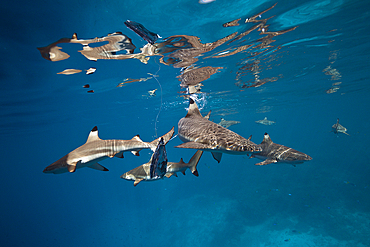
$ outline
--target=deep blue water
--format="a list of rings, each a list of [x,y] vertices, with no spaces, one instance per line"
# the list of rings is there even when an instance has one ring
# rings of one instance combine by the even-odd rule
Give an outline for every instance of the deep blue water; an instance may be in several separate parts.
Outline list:
[[[165,38],[175,35],[190,35],[199,37],[202,43],[214,42],[235,32],[242,33],[256,24],[243,21],[272,6],[274,1],[232,1],[220,0],[207,4],[200,4],[195,0],[178,1],[159,0],[155,1],[49,1],[24,2],[10,1],[1,5],[1,47],[2,63],[0,68],[1,142],[2,171],[1,175],[1,246],[309,246],[370,246],[370,214],[369,111],[369,61],[370,57],[369,28],[370,8],[368,2],[344,0],[282,1],[259,18],[267,18],[268,31],[280,31],[295,27],[292,31],[273,37],[269,47],[256,48],[263,33],[255,29],[239,40],[222,45],[197,57],[196,67],[210,66],[222,68],[204,82],[199,96],[203,115],[212,109],[211,120],[217,123],[222,119],[241,121],[229,128],[246,138],[252,135],[252,141],[259,144],[267,131],[272,140],[310,155],[314,160],[295,166],[281,163],[255,167],[257,160],[242,156],[224,154],[219,165],[208,151],[204,153],[198,165],[199,178],[189,173],[153,182],[142,182],[137,186],[120,178],[123,173],[149,161],[151,152],[143,149],[138,157],[126,152],[124,159],[112,158],[101,162],[110,172],[103,172],[85,168],[75,172],[55,175],[42,173],[44,168],[86,142],[90,130],[97,125],[101,139],[129,139],[138,134],[145,141],[150,141],[177,126],[178,120],[186,115],[188,103],[179,82],[180,68],[159,63],[160,56],[152,56],[146,65],[137,59],[90,61],[80,54],[81,44],[64,44],[60,46],[72,57],[63,61],[53,62],[44,59],[36,49],[77,33],[79,39],[91,39],[119,31],[131,38],[137,51],[147,43],[122,24],[127,19],[136,21]],[[166,145],[169,161],[189,160],[195,151],[173,148],[183,142],[177,137]],[[91,67],[98,68],[94,74],[86,75],[84,71],[73,75],[56,74],[68,68],[85,70]],[[243,45],[252,45],[252,48],[221,58],[211,57]],[[348,129],[348,134],[335,135],[330,129],[337,119]],[[116,87],[128,78],[137,79],[151,77],[145,81],[129,83],[122,87]],[[239,26],[224,28],[222,24],[242,17]],[[254,123],[265,117],[277,123],[269,126]],[[249,87],[257,78],[267,82],[259,87]],[[149,97],[148,90],[158,89],[154,97]],[[245,65],[257,67],[242,70]],[[89,90],[82,87],[89,83]]]

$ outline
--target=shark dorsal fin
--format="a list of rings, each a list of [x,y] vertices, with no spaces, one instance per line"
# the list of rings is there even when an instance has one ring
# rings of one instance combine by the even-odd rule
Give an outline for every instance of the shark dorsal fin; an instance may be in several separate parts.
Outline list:
[[[130,140],[137,141],[143,142],[140,138],[140,137],[141,136],[137,135],[135,136]]]
[[[203,117],[208,120],[209,120],[211,112],[210,110],[206,116]]]
[[[264,138],[262,142],[262,143],[266,143],[270,144],[273,143],[268,133],[266,133],[264,134]]]
[[[88,137],[87,142],[95,141],[97,140],[101,140],[98,135],[98,129],[96,125],[90,132],[89,136]]]
[[[187,117],[194,116],[198,116],[202,117],[202,116],[199,110],[197,105],[193,99],[191,97],[189,100],[189,107],[187,115],[186,114],[185,118]]]

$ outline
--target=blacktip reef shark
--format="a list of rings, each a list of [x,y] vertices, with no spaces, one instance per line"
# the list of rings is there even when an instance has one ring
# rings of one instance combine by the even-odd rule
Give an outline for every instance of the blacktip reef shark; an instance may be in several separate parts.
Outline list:
[[[263,120],[259,120],[255,121],[256,123],[266,125],[272,125],[276,123],[273,121],[267,120],[267,118],[266,116]]]
[[[332,130],[334,133],[338,135],[338,133],[343,133],[347,135],[349,135],[346,131],[348,130],[343,126],[340,124],[339,123],[339,117],[337,120],[337,123],[332,126]]]
[[[217,123],[223,127],[227,128],[233,125],[235,125],[239,123],[240,123],[240,121],[236,121],[230,120],[228,121],[223,118],[222,117],[220,123]]]
[[[168,178],[173,175],[177,177],[177,172],[181,172],[185,175],[186,169],[190,169],[195,176],[199,176],[197,169],[197,165],[203,153],[203,151],[198,150],[192,157],[188,163],[185,163],[181,157],[180,162],[168,162],[167,165],[166,173],[164,176]],[[152,157],[149,162],[142,165],[133,169],[132,170],[121,175],[121,178],[127,180],[134,180],[134,187],[142,181],[155,181],[161,178],[151,178],[150,173],[150,169],[152,162]]]
[[[204,151],[210,151],[215,159],[220,162],[223,153],[243,155],[262,151],[262,149],[254,143],[247,139],[230,130],[210,121],[206,118],[202,116],[194,100],[190,97],[189,102],[189,107],[187,115],[179,120],[178,125],[178,135],[184,143],[175,147],[180,148],[196,149]]]
[[[263,151],[257,154],[253,154],[250,158],[255,157],[264,161],[254,164],[257,165],[268,165],[268,164],[281,162],[282,163],[289,163],[293,165],[302,163],[313,159],[311,157],[303,153],[288,147],[279,144],[273,143],[269,135],[265,132],[264,138],[261,144],[259,144]]]
[[[171,139],[174,133],[174,127],[166,134],[149,143],[142,141],[138,135],[134,136],[131,140],[103,140],[99,138],[96,125],[91,131],[85,144],[72,151],[57,161],[45,168],[43,172],[46,173],[51,173],[58,174],[68,172],[75,172],[76,169],[87,167],[102,171],[107,171],[109,170],[98,163],[98,162],[107,158],[111,158],[116,157],[123,158],[123,152],[127,152],[129,151],[138,156],[141,149],[150,149],[154,152],[161,138],[166,142]]]

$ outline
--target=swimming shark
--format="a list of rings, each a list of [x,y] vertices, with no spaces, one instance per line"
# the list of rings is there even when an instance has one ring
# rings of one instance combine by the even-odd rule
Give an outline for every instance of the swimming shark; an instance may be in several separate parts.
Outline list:
[[[276,123],[273,121],[267,120],[267,117],[266,117],[262,120],[258,120],[254,122],[265,125],[271,125]]]
[[[203,151],[198,150],[192,157],[188,163],[185,163],[181,157],[179,162],[167,162],[166,174],[164,176],[169,178],[173,175],[177,177],[177,172],[181,172],[185,175],[186,169],[190,169],[195,176],[199,176],[197,169],[197,165],[203,153]],[[142,181],[155,181],[161,178],[152,178],[150,175],[150,169],[152,161],[152,157],[149,162],[144,164],[129,171],[120,176],[121,178],[127,180],[134,180],[134,187]]]
[[[228,121],[223,118],[222,117],[220,123],[217,123],[223,127],[227,128],[233,125],[235,125],[239,123],[240,123],[240,121],[236,121],[230,120]]]
[[[154,152],[161,138],[166,142],[174,135],[174,127],[166,134],[158,138],[151,142],[145,142],[140,139],[139,135],[134,136],[131,140],[103,140],[98,137],[98,128],[95,126],[91,131],[85,144],[72,151],[57,161],[46,167],[43,172],[46,173],[51,173],[58,174],[68,172],[75,172],[76,169],[87,167],[102,171],[107,171],[109,170],[98,163],[98,162],[107,158],[111,158],[116,157],[123,158],[123,152],[131,151],[134,155],[138,156],[141,149],[150,149]]]
[[[243,155],[262,151],[262,149],[254,143],[247,139],[230,130],[210,121],[202,116],[194,100],[190,96],[189,103],[189,107],[187,115],[179,120],[178,125],[178,136],[184,143],[175,147],[180,148],[196,149],[204,151],[210,151],[212,154],[214,159],[220,162],[223,153]]]
[[[268,164],[281,162],[282,163],[289,163],[293,165],[297,164],[302,163],[313,159],[311,157],[303,153],[288,147],[279,144],[273,143],[269,135],[265,132],[263,141],[259,145],[263,151],[257,154],[253,154],[250,158],[254,158],[255,157],[264,161],[254,164],[257,165],[268,165]]]
[[[338,135],[338,133],[343,133],[347,135],[349,135],[346,131],[348,130],[343,126],[340,124],[339,123],[339,117],[337,120],[337,123],[332,126],[332,130],[334,133]]]

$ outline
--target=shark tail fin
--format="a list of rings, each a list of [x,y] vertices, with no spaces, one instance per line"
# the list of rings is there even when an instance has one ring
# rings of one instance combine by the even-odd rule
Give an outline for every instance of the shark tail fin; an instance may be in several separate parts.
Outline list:
[[[199,150],[192,156],[192,157],[189,162],[189,168],[191,171],[195,176],[199,176],[197,169],[197,165],[203,153],[203,151]]]
[[[172,127],[172,128],[169,132],[162,136],[156,139],[149,143],[150,148],[154,153],[156,149],[161,138],[163,138],[164,145],[168,144],[167,143],[172,137],[174,133],[174,127]]]

